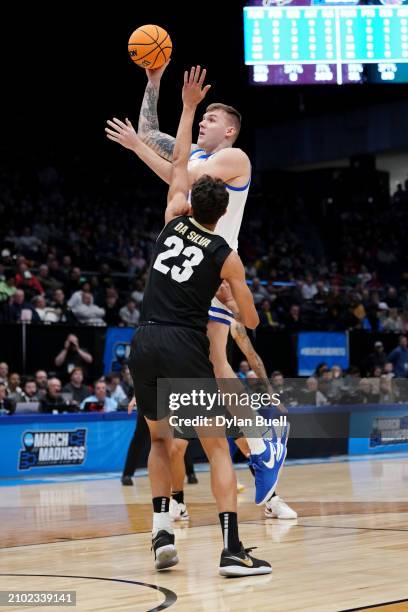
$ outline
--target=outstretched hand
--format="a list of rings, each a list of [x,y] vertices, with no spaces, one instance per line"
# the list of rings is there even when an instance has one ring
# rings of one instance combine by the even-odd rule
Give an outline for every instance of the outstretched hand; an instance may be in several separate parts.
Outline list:
[[[201,66],[191,67],[190,72],[185,71],[184,76],[184,83],[182,91],[183,106],[195,108],[204,98],[211,86],[208,84],[204,86],[204,82],[206,75],[206,69],[201,69]]]
[[[136,150],[141,141],[134,128],[131,122],[127,118],[125,123],[115,117],[113,120],[108,120],[107,123],[111,128],[106,127],[105,130],[107,138],[122,145],[124,147],[131,150]]]

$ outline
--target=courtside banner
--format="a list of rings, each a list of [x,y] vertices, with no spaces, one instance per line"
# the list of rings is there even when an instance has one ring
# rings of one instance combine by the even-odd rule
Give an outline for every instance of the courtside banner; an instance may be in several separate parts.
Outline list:
[[[108,374],[112,372],[120,371],[123,365],[126,364],[129,357],[131,341],[135,332],[135,328],[123,327],[111,327],[107,329],[104,356],[104,374]]]
[[[347,332],[300,332],[298,336],[297,354],[298,360],[298,376],[309,376],[314,374],[316,367],[323,362],[327,364],[330,368],[335,365],[340,366],[343,370],[349,368],[349,353],[348,336]]]

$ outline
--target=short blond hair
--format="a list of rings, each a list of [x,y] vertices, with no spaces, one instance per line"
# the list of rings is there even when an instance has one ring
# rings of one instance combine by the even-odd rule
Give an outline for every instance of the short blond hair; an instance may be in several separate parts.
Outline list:
[[[216,110],[221,110],[228,114],[233,122],[234,126],[236,130],[236,134],[234,140],[235,141],[239,134],[241,128],[242,118],[241,114],[232,106],[221,103],[212,103],[206,108],[206,112],[210,112]]]

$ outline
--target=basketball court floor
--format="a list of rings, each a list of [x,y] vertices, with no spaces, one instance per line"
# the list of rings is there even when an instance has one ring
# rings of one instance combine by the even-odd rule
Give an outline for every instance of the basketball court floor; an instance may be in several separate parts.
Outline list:
[[[390,612],[408,610],[408,457],[401,455],[353,460],[290,464],[283,470],[278,491],[299,513],[297,521],[265,519],[262,508],[254,506],[252,477],[247,469],[238,470],[238,479],[246,485],[246,491],[239,495],[240,533],[245,546],[259,546],[255,554],[270,561],[273,568],[272,575],[230,579],[220,577],[217,572],[221,543],[217,512],[210,493],[208,472],[198,472],[199,484],[186,486],[186,497],[191,517],[190,522],[176,525],[175,530],[180,562],[174,569],[158,573],[154,570],[150,549],[151,505],[147,477],[136,478],[134,487],[122,487],[119,479],[113,475],[44,479],[36,484],[1,483],[0,492],[0,590],[33,591],[67,590],[76,592],[76,611],[146,611],[169,609],[183,611],[308,611],[321,612],[363,610]],[[5,610],[28,610],[32,607],[10,605]],[[62,609],[52,606],[35,609],[53,610]]]

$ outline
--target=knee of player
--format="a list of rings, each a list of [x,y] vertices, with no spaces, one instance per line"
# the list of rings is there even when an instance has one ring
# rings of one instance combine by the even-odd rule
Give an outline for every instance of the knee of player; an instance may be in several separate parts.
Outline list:
[[[185,453],[187,445],[185,441],[181,440],[174,440],[171,446],[170,451],[170,456],[172,460],[176,459],[180,459],[184,458]]]

